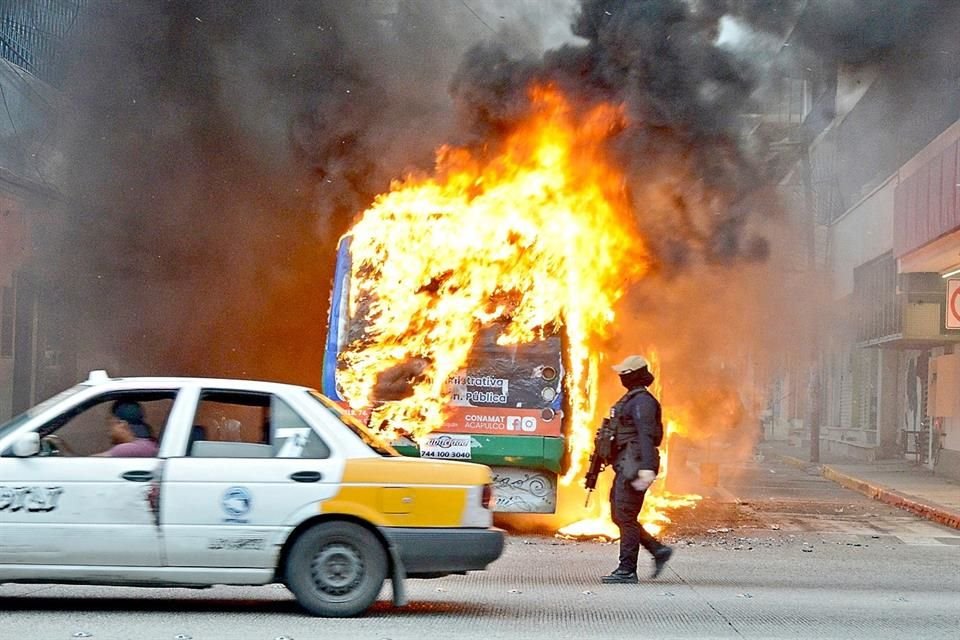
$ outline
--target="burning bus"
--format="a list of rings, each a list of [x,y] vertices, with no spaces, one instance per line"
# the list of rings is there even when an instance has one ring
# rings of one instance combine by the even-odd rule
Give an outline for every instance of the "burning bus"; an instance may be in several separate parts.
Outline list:
[[[411,175],[396,181],[362,213],[339,246],[324,359],[323,390],[369,420],[368,424],[410,454],[484,462],[497,472],[497,510],[546,514],[557,510],[558,487],[572,486],[584,472],[599,412],[598,398],[601,355],[595,344],[609,335],[616,304],[629,285],[645,275],[649,262],[644,244],[637,234],[622,173],[608,158],[604,142],[623,127],[623,108],[603,102],[588,108],[573,107],[557,87],[546,84],[529,87],[529,110],[501,140],[476,147],[440,147],[432,175]]]
[[[564,374],[561,332],[554,332],[534,341],[520,344],[502,345],[497,342],[505,330],[504,322],[496,322],[480,329],[463,367],[446,378],[442,392],[449,400],[440,426],[417,442],[410,438],[411,432],[401,424],[395,425],[395,448],[406,455],[478,462],[490,466],[494,475],[496,512],[553,513],[556,507],[558,475],[564,471]],[[325,394],[349,406],[342,379],[348,375],[340,356],[349,346],[368,342],[370,300],[361,301],[352,309],[349,301],[352,281],[351,236],[342,238],[338,251],[324,358],[322,384]],[[387,403],[401,400],[418,371],[396,366],[380,375],[371,398],[374,403]]]

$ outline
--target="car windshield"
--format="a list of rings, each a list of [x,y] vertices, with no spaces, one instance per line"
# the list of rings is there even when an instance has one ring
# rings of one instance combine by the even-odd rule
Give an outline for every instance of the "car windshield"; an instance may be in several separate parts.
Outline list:
[[[369,446],[382,456],[394,457],[400,455],[394,448],[353,416],[346,412],[338,405],[318,392],[312,390],[308,393],[325,408],[336,416],[343,424],[349,428]]]
[[[28,420],[84,389],[90,386],[86,384],[79,384],[61,392],[48,399],[43,401],[24,412],[14,417],[10,420],[0,425],[0,438],[2,438],[16,429]]]

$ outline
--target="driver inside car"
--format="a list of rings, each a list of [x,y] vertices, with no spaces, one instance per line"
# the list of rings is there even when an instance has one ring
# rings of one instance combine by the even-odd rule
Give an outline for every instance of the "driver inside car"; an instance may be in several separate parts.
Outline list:
[[[113,445],[109,450],[93,455],[109,457],[155,457],[160,449],[149,425],[145,422],[143,409],[139,403],[128,401],[116,401],[111,408],[111,414],[107,421],[110,429],[110,437]]]

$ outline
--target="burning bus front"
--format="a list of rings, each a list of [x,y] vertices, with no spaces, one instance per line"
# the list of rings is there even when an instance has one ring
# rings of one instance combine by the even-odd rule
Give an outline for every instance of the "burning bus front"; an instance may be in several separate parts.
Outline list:
[[[442,422],[437,429],[415,440],[401,435],[393,442],[396,449],[405,455],[476,462],[488,465],[493,473],[496,511],[522,513],[554,513],[557,501],[557,481],[564,461],[563,360],[560,334],[547,335],[536,341],[510,345],[498,344],[503,325],[494,323],[480,330],[463,367],[446,379],[442,393],[445,399]],[[357,340],[362,340],[365,330],[364,314],[350,309],[350,240],[348,236],[341,242],[335,275],[324,361],[323,389],[326,394],[348,406],[355,404],[345,393],[342,378],[345,374],[341,352]],[[384,384],[379,393],[374,392],[372,400],[377,403],[396,402],[396,389]]]

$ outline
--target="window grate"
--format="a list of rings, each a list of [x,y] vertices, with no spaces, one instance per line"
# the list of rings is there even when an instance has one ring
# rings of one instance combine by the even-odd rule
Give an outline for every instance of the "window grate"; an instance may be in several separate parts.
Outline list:
[[[903,329],[903,319],[901,299],[902,295],[897,292],[897,265],[892,253],[888,253],[854,269],[854,299],[857,312],[857,341],[864,342],[886,338],[902,333]]]
[[[9,61],[51,84],[58,85],[61,78],[60,64],[65,52],[66,40],[85,7],[87,0],[33,0],[29,2],[0,3],[0,59]]]

